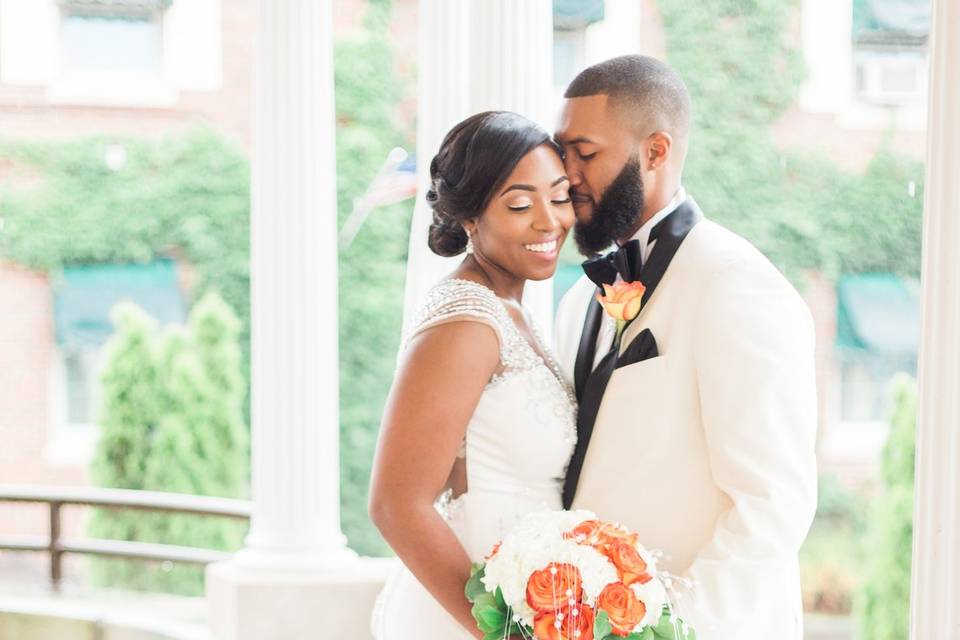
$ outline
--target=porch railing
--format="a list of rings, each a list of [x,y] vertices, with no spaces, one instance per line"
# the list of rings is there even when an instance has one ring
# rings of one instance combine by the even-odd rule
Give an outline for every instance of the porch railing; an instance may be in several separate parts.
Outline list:
[[[230,558],[230,552],[163,544],[88,538],[64,538],[61,534],[61,511],[64,506],[77,505],[99,507],[122,510],[133,510],[231,518],[249,521],[252,509],[251,503],[246,501],[214,497],[135,490],[8,485],[0,485],[0,503],[38,503],[47,505],[49,512],[49,536],[0,536],[0,550],[48,553],[50,563],[50,577],[52,586],[58,589],[62,580],[63,556],[68,553],[141,560],[178,562],[204,565]]]

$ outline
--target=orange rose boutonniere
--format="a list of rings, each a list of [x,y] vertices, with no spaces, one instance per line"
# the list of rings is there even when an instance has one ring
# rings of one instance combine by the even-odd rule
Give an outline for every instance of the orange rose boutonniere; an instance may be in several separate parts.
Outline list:
[[[597,299],[604,309],[617,323],[617,334],[618,338],[627,323],[635,318],[639,313],[645,289],[644,285],[639,281],[629,282],[622,281],[612,285],[604,284],[604,295],[597,293]]]

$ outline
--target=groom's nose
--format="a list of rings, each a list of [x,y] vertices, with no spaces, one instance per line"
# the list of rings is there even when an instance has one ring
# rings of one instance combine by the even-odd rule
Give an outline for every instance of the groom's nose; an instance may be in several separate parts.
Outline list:
[[[564,159],[564,168],[569,180],[570,187],[574,190],[583,183],[583,179],[579,164],[572,156],[576,154],[568,154]]]

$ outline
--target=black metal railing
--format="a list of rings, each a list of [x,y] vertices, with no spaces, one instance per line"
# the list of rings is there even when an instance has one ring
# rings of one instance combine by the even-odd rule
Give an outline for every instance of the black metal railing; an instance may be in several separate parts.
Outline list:
[[[204,565],[229,558],[231,553],[222,551],[173,545],[90,538],[64,538],[61,534],[61,511],[63,506],[74,505],[231,518],[249,521],[252,509],[251,503],[246,501],[214,497],[146,491],[96,488],[48,487],[23,485],[0,485],[0,503],[34,503],[47,504],[49,509],[49,536],[0,536],[0,550],[36,552],[47,552],[50,562],[50,576],[52,587],[58,588],[62,580],[63,555],[68,554],[81,554],[140,560],[165,561]]]

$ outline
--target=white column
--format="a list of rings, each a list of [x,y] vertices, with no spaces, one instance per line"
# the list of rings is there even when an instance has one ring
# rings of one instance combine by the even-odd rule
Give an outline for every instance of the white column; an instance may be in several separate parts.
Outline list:
[[[925,197],[922,290],[922,336],[921,340],[913,544],[913,568],[911,598],[911,639],[918,640],[960,638],[960,526],[960,346],[960,171],[960,84],[955,73],[960,66],[960,5],[954,0],[932,0],[931,72],[929,98],[927,173]]]
[[[337,235],[332,40],[329,2],[306,0],[273,0],[260,2],[255,60],[251,192],[251,319],[252,495],[254,510],[250,533],[240,560],[249,564],[288,564],[295,569],[318,566],[349,557],[339,518],[339,419],[338,412]]]
[[[549,132],[553,131],[556,106],[553,102],[553,33],[552,2],[548,0],[422,0],[421,6],[419,111],[417,149],[421,186],[412,222],[404,319],[409,320],[432,285],[451,271],[462,258],[440,259],[432,255],[426,245],[427,230],[430,223],[430,211],[422,199],[429,179],[429,164],[447,130],[468,115],[487,110],[515,111],[537,122]],[[552,280],[528,285],[524,301],[545,333],[552,332]]]
[[[277,639],[361,636],[382,575],[348,549],[340,529],[336,200],[331,0],[259,0],[255,53],[251,194],[252,442],[252,483],[253,517],[245,548],[230,562],[212,566],[207,572],[207,592],[212,630],[220,640]]]
[[[418,71],[417,166],[418,188],[410,235],[405,289],[404,326],[409,323],[422,304],[426,294],[433,285],[454,269],[463,257],[443,258],[431,252],[427,244],[428,230],[432,220],[432,211],[425,201],[425,195],[430,186],[430,164],[448,130],[468,115],[467,97],[470,80],[467,34],[468,0],[419,0]]]

